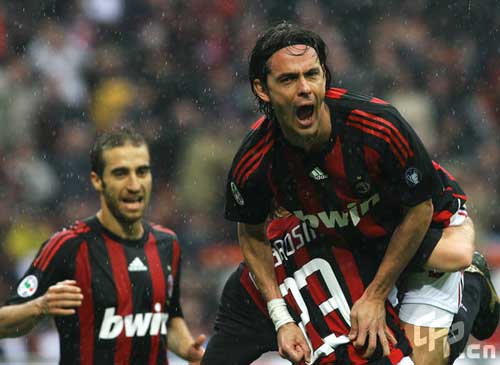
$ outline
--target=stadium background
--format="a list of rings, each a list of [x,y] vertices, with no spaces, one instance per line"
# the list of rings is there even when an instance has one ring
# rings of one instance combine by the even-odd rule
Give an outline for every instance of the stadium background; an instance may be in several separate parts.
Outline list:
[[[148,216],[154,221],[171,227],[179,234],[184,252],[183,302],[186,319],[195,333],[210,333],[221,285],[241,258],[235,238],[235,226],[222,218],[226,171],[246,129],[258,116],[247,78],[247,56],[258,34],[269,25],[285,19],[303,24],[321,34],[329,47],[333,85],[379,96],[395,104],[416,129],[433,156],[459,178],[470,199],[468,206],[477,228],[479,246],[486,251],[492,264],[500,269],[500,143],[500,10],[498,1],[365,0],[267,1],[224,0],[18,0],[0,2],[0,298],[3,302],[39,246],[55,229],[96,212],[98,202],[88,180],[88,149],[97,131],[120,125],[131,125],[146,135],[151,142],[154,174],[154,196]],[[26,338],[0,341],[3,363],[54,363],[57,351],[53,327],[46,322]],[[494,364],[495,360],[463,360],[461,364]],[[500,351],[500,332],[490,342]],[[286,363],[272,358],[260,364]],[[493,273],[500,288],[500,270]],[[482,350],[473,350],[468,357],[476,357]]]

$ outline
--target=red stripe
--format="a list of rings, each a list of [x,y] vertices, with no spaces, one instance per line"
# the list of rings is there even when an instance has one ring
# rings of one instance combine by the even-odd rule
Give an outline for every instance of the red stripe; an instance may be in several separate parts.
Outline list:
[[[308,177],[300,157],[290,148],[287,145],[284,153],[290,172],[295,176],[297,195],[303,208],[308,212],[318,212],[322,210],[314,186]]]
[[[322,338],[318,333],[310,321],[305,325],[305,327],[306,331],[311,342],[311,344],[314,350],[318,349],[318,348],[324,344],[324,342]]]
[[[380,225],[376,223],[375,219],[370,215],[364,215],[366,216],[360,217],[360,221],[356,227],[364,236],[369,237],[381,237],[387,235],[388,232]]]
[[[266,118],[267,117],[263,116],[257,120],[251,127],[252,130],[255,130],[259,128],[266,119]]]
[[[436,170],[444,172],[450,180],[454,181],[456,180],[454,176],[443,167],[441,165],[434,161],[432,161],[433,165]]]
[[[127,315],[132,314],[133,310],[132,303],[132,290],[130,280],[128,273],[128,267],[124,249],[122,245],[112,240],[107,235],[103,235],[108,253],[116,289],[117,300],[118,302],[117,314],[123,317]],[[126,364],[129,362],[131,353],[132,338],[125,335],[125,330],[116,338],[115,353],[115,358],[114,360],[116,364]]]
[[[95,320],[94,315],[94,306],[90,264],[89,259],[87,242],[83,242],[80,246],[76,256],[75,279],[82,292],[84,298],[81,307],[77,310],[79,322],[80,348],[80,365],[93,365],[94,347],[94,324]]]
[[[144,249],[150,271],[152,283],[152,313],[158,312],[158,308],[155,307],[157,303],[161,305],[161,309],[160,312],[167,312],[167,308],[165,308],[166,298],[166,289],[164,272],[158,250],[157,242],[152,233],[150,233],[147,241],[144,247]],[[150,337],[151,348],[150,346],[149,364],[153,365],[157,364],[161,334],[158,335]]]
[[[404,356],[401,350],[402,349],[396,348],[389,354],[388,358],[391,363],[391,364],[395,365],[399,363],[403,358]]]
[[[392,142],[395,146],[400,151],[402,156],[406,159],[412,154],[409,151],[409,146],[403,146],[399,139],[394,136],[393,131],[385,126],[351,114],[349,117],[349,120],[358,122],[362,124],[367,127],[370,127],[388,136]]]
[[[333,247],[332,251],[335,257],[335,261],[339,263],[339,267],[341,271],[350,293],[351,298],[353,303],[357,301],[362,295],[364,291],[364,286],[361,280],[357,265],[352,254],[349,250],[337,247]]]
[[[170,229],[157,224],[153,224],[152,227],[153,228],[156,230],[166,233],[167,233],[175,237],[177,237],[176,233]]]
[[[380,154],[374,149],[370,147],[366,146],[364,146],[364,152],[365,162],[369,172],[371,176],[369,177],[375,178],[375,177],[380,175],[380,172],[381,173],[379,164],[380,158]]]
[[[318,307],[324,302],[326,302],[329,298],[323,289],[323,287],[318,278],[316,274],[306,277],[307,287],[315,303]],[[348,328],[342,319],[340,319],[338,314],[335,310],[324,316],[325,321],[327,324],[330,330],[332,330],[334,334],[345,334],[349,333]],[[330,293],[335,297],[336,293]]]
[[[350,342],[347,346],[347,349],[349,360],[348,364],[352,365],[356,365],[369,364],[368,361],[361,356],[361,352],[360,354]]]
[[[370,101],[370,102],[378,104],[387,104],[385,105],[389,104],[389,103],[381,99],[374,97],[372,97]]]
[[[49,240],[38,256],[34,261],[34,267],[38,267],[39,262],[45,259],[51,250],[53,246],[57,244],[64,236],[68,235],[73,232],[65,229],[62,231],[57,233],[51,238]]]
[[[339,99],[343,97],[347,92],[347,90],[346,89],[336,88],[330,88],[326,93],[326,97],[328,98],[335,99]]]
[[[180,255],[180,248],[179,243],[177,240],[173,240],[172,244],[172,248],[173,252],[172,253],[172,275],[174,279],[174,283],[177,278],[178,271],[179,267]]]
[[[273,133],[273,129],[269,129],[265,135],[265,136],[260,139],[257,144],[244,154],[238,163],[233,171],[233,177],[237,180],[239,175],[248,168],[252,160],[254,160],[255,156],[261,148],[271,140]]]
[[[248,178],[259,166],[266,154],[269,150],[274,144],[274,140],[272,140],[269,144],[256,154],[252,160],[256,157],[260,158],[259,159],[247,173],[243,176],[241,181],[239,183],[237,180],[237,184],[243,184]],[[244,170],[245,169],[241,170],[244,171]]]
[[[70,239],[78,237],[79,236],[73,233],[74,232],[69,231],[67,235],[62,236],[56,241],[51,244],[51,247],[44,251],[43,256],[38,263],[33,264],[41,270],[45,271],[48,266],[55,255],[62,245]]]
[[[466,201],[467,200],[467,196],[458,194],[452,193],[452,196],[459,199]]]
[[[269,316],[267,310],[267,308],[262,297],[262,296],[250,277],[249,268],[245,267],[240,278],[240,282],[258,308],[265,316]]]
[[[370,134],[379,138],[387,142],[389,145],[394,154],[399,161],[402,167],[403,166],[405,165],[405,159],[400,155],[399,151],[395,149],[389,138],[385,135],[355,123],[350,123],[349,121],[345,123],[347,124],[346,125],[359,129],[368,134]]]
[[[369,113],[365,112],[361,110],[353,110],[354,114],[361,116],[371,119],[384,125],[388,127],[393,133],[390,135],[399,137],[394,139],[403,144],[407,152],[409,157],[413,157],[413,152],[407,140],[401,133],[394,125],[394,124],[382,117]]]
[[[444,210],[444,211],[437,212],[433,214],[433,216],[432,221],[435,222],[445,223],[447,226],[449,223],[450,219],[453,215],[453,213],[449,211]]]

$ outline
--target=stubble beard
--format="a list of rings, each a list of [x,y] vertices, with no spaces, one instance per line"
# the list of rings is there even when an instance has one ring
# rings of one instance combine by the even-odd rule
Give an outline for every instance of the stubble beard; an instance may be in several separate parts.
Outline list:
[[[104,187],[103,195],[108,209],[113,216],[121,225],[126,226],[131,226],[142,219],[143,214],[141,214],[139,218],[128,217],[121,212],[119,208],[119,201],[109,194]]]

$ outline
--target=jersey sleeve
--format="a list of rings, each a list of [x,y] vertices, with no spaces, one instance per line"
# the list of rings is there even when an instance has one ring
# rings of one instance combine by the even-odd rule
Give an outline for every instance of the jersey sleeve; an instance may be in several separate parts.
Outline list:
[[[228,220],[252,224],[256,224],[263,223],[266,219],[270,209],[272,197],[272,192],[269,181],[268,174],[270,167],[272,149],[274,142],[272,129],[269,128],[261,130],[255,130],[250,133],[243,142],[233,161],[227,180],[225,202],[225,216]]]
[[[75,252],[74,247],[79,241],[78,237],[74,235],[69,231],[61,231],[52,236],[50,239],[43,243],[37,254],[27,270],[17,284],[11,296],[7,299],[6,304],[20,304],[34,299],[44,295],[48,288],[58,282],[66,279],[70,279],[70,270],[72,258],[72,252]]]
[[[430,199],[436,194],[441,193],[443,189],[442,183],[434,167],[431,159],[421,140],[411,126],[404,119],[395,108],[388,106],[385,113],[381,116],[373,117],[380,127],[379,132],[383,137],[386,142],[381,161],[381,169],[387,178],[389,189],[393,197],[399,200],[403,206],[411,207]]]

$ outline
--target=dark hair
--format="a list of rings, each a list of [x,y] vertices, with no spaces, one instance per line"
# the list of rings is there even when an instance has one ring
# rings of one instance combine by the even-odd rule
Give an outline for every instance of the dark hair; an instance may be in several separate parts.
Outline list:
[[[137,132],[129,128],[122,127],[120,128],[104,132],[98,136],[94,144],[91,149],[90,154],[91,171],[102,177],[105,166],[103,156],[103,152],[106,150],[130,144],[137,147],[145,145],[149,149],[147,142],[143,136]]]
[[[321,37],[317,34],[287,22],[283,22],[265,31],[258,39],[251,53],[249,63],[249,79],[252,90],[257,99],[259,106],[259,110],[265,113],[268,117],[272,117],[272,108],[270,104],[263,101],[256,95],[253,86],[253,80],[258,79],[262,82],[264,86],[267,86],[266,80],[269,69],[267,62],[270,57],[276,52],[281,49],[292,45],[303,44],[313,48],[319,57],[319,61],[325,72],[326,80],[326,87],[328,90],[331,79],[331,74],[326,64],[327,52],[327,48]]]

